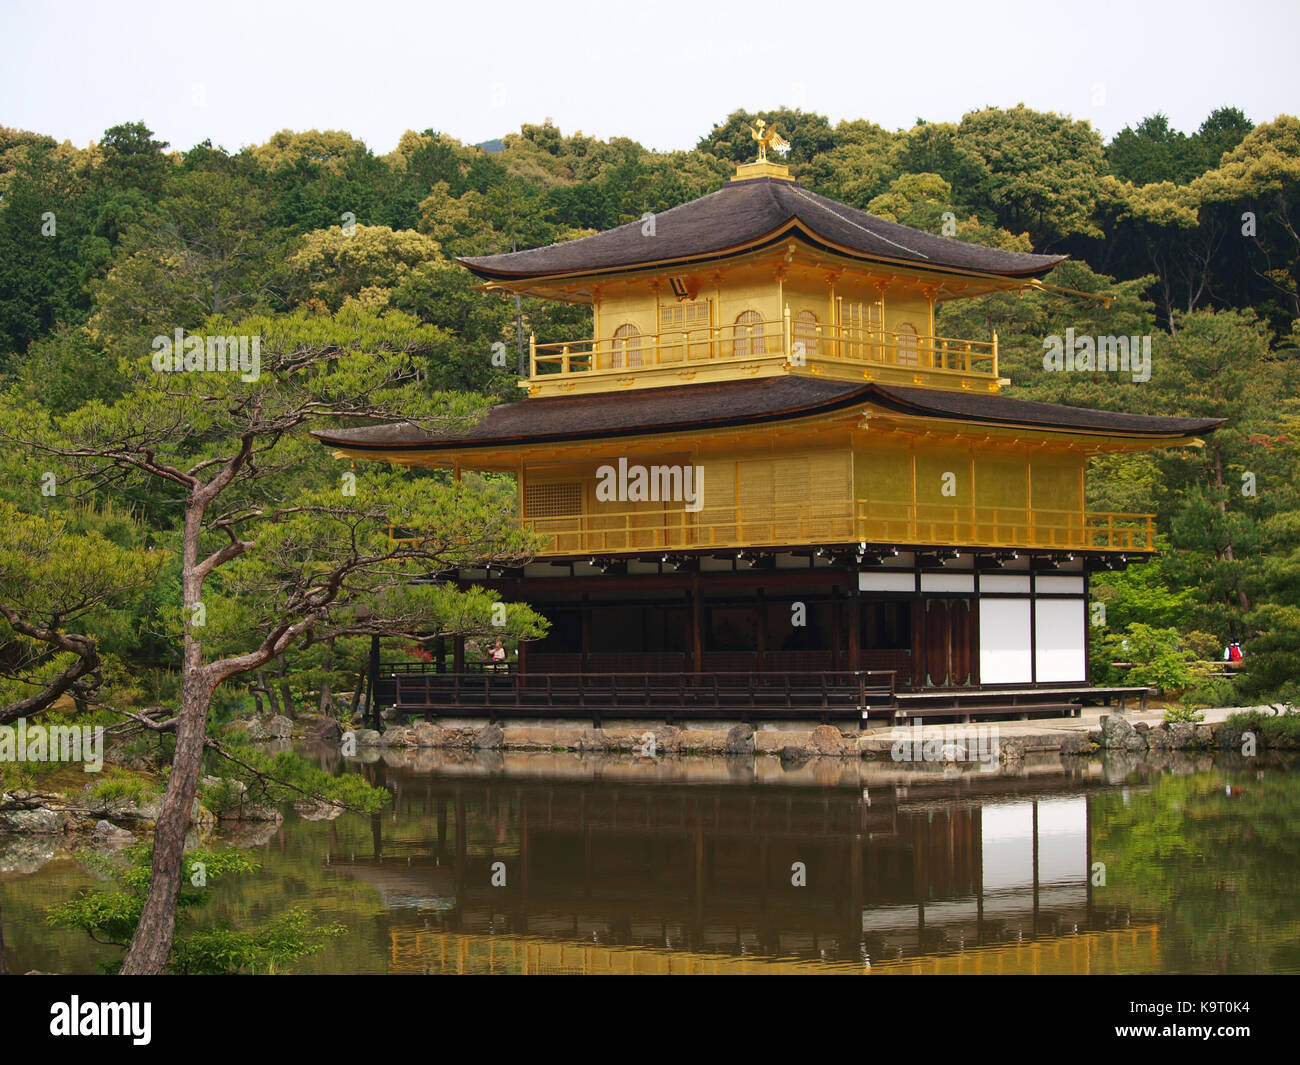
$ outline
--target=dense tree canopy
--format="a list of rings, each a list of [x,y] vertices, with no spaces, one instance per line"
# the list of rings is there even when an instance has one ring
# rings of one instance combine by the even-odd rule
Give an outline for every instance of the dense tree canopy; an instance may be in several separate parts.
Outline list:
[[[1285,114],[1255,127],[1236,107],[1219,107],[1193,132],[1175,130],[1163,114],[1147,115],[1105,143],[1089,123],[1021,106],[973,110],[956,122],[926,122],[891,132],[863,117],[837,122],[802,110],[737,111],[714,123],[691,151],[657,154],[626,138],[602,140],[545,124],[523,126],[486,151],[431,129],[409,131],[384,155],[342,130],[286,130],[236,153],[206,142],[177,152],[140,121],[123,122],[83,149],[37,133],[0,127],[0,371],[10,410],[56,421],[138,403],[138,367],[162,323],[188,329],[218,317],[239,333],[282,320],[338,331],[381,322],[398,332],[421,387],[513,400],[519,391],[510,372],[529,331],[544,341],[580,336],[590,328],[587,309],[480,293],[455,257],[543,245],[637,219],[715,190],[756,151],[749,125],[762,117],[790,142],[786,162],[806,187],[904,224],[998,247],[1069,254],[1048,281],[1098,298],[1047,291],[962,301],[941,308],[941,332],[979,338],[997,331],[1013,396],[1133,411],[1226,416],[1231,422],[1202,449],[1097,460],[1090,488],[1097,506],[1155,511],[1167,546],[1161,560],[1099,585],[1118,628],[1139,623],[1257,638],[1278,662],[1300,647],[1293,603],[1300,525],[1297,491],[1296,323],[1300,318],[1300,119]],[[34,532],[56,528],[81,540],[121,582],[98,591],[80,626],[101,650],[99,672],[124,678],[129,663],[165,671],[177,666],[168,638],[178,595],[159,589],[180,579],[173,563],[182,514],[175,494],[146,481],[88,483],[50,498],[39,493],[40,469],[13,466],[1,502]],[[1100,334],[1153,336],[1153,380],[1141,387],[1108,375],[1042,374],[1042,337],[1071,327]],[[10,701],[67,670],[70,652],[7,631]],[[113,597],[150,574],[130,624],[109,625]],[[6,572],[11,594],[50,560],[14,552]],[[327,683],[333,658],[304,650],[294,663]],[[1271,666],[1257,672],[1262,691],[1282,689],[1295,671]],[[322,457],[308,446],[298,461],[323,477]],[[502,345],[511,353],[505,368],[490,358]],[[127,511],[101,519],[110,502]]]

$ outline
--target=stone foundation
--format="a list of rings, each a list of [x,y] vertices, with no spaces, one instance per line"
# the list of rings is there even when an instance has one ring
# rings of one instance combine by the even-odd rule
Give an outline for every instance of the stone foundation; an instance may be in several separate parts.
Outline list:
[[[499,725],[465,719],[391,725],[383,733],[362,729],[351,733],[358,748],[403,749],[427,748],[470,751],[519,750],[650,755],[675,754],[761,754],[792,760],[818,757],[891,759],[900,735],[912,742],[918,733],[905,726],[867,729],[821,725],[810,728],[804,723],[771,723],[758,728],[730,722],[699,723],[683,728],[650,720],[597,729],[582,721],[517,721]],[[1237,746],[1238,736],[1229,737],[1221,727],[1180,723],[1134,726],[1119,714],[1103,716],[1100,729],[1032,726],[1017,722],[926,726],[918,732],[926,745],[939,744],[924,759],[928,761],[964,761],[974,756],[961,748],[979,738],[998,737],[993,756],[1003,762],[1018,761],[1028,754],[1055,752],[1065,755],[1088,755],[1100,750],[1156,751]]]

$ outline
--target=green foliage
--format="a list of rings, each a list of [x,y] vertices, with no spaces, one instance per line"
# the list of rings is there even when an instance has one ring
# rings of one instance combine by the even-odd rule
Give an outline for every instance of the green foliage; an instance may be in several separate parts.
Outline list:
[[[241,802],[279,804],[306,798],[335,804],[370,815],[381,812],[392,799],[388,789],[371,785],[361,775],[348,773],[336,776],[320,769],[295,753],[286,751],[270,754],[258,749],[228,732],[223,740],[223,747],[237,762],[209,755],[211,771],[221,774],[219,784],[200,787],[202,803],[216,814],[236,808]],[[246,790],[241,792],[235,781],[241,782]]]
[[[1211,677],[1191,688],[1184,697],[1188,706],[1199,707],[1223,707],[1239,705],[1242,700],[1232,679]]]
[[[1134,621],[1121,632],[1106,632],[1093,637],[1091,647],[1094,682],[1104,684],[1124,683],[1154,687],[1161,694],[1175,695],[1184,692],[1205,680],[1206,671],[1194,652],[1186,648],[1176,628],[1160,628]],[[1114,660],[1129,663],[1128,673],[1121,673],[1113,665]]]
[[[120,889],[86,891],[69,900],[51,907],[47,913],[47,923],[54,927],[80,928],[97,941],[126,947],[138,923],[151,877],[152,845],[142,843],[126,849],[120,857],[87,852],[79,856],[82,862],[98,872],[117,881]],[[194,850],[186,852],[183,858],[182,887],[178,896],[178,913],[207,901],[206,889],[193,886],[195,880],[214,882],[226,876],[248,874],[257,868],[255,861],[243,851],[227,849],[218,851]],[[195,876],[201,866],[201,876]]]
[[[308,911],[296,907],[276,915],[252,931],[220,926],[176,935],[167,972],[178,975],[265,974],[282,971],[291,963],[320,949],[328,940],[343,934],[342,925],[315,923]],[[90,890],[49,908],[46,919],[51,927],[81,929],[98,942],[126,947],[139,921],[151,874],[152,848],[144,843],[127,849],[119,859],[86,852],[80,856],[83,863],[120,883],[118,890]],[[251,856],[234,848],[219,851],[195,850],[184,853],[182,885],[178,900],[178,918],[209,900],[208,886],[228,877],[249,875],[259,867]]]
[[[1182,646],[1203,662],[1218,661],[1222,658],[1223,642],[1211,634],[1199,631],[1194,631],[1183,634],[1181,642]]]
[[[1126,629],[1123,644],[1127,644],[1125,651],[1133,665],[1127,677],[1134,684],[1153,686],[1161,694],[1173,694],[1183,692],[1204,678],[1205,672],[1192,652],[1182,647],[1180,634],[1175,628],[1159,629],[1136,621]]]
[[[329,939],[343,935],[346,929],[340,924],[321,925],[314,922],[309,911],[292,909],[275,916],[255,931],[218,928],[195,931],[176,942],[167,970],[175,975],[273,974],[282,971],[287,964],[321,949]]]
[[[139,804],[158,797],[159,789],[154,783],[134,772],[116,767],[109,767],[102,772],[89,790],[89,795],[96,800],[107,803],[123,800]]]
[[[1105,604],[1107,626],[1114,631],[1122,631],[1137,620],[1161,628],[1179,628],[1190,620],[1190,605],[1194,593],[1193,589],[1175,584],[1161,562],[1157,559],[1112,573],[1099,573],[1092,578],[1093,600]]]
[[[1293,826],[1300,811],[1300,794],[1293,774],[1219,771],[1160,775],[1141,788],[1105,790],[1089,800],[1092,826],[1091,861],[1105,864],[1106,887],[1094,889],[1106,907],[1159,917],[1162,963],[1169,972],[1243,974],[1291,969],[1300,923],[1295,894],[1291,889],[1300,852]],[[1242,928],[1270,929],[1268,936],[1242,936]]]
[[[1225,722],[1225,728],[1230,731],[1254,733],[1261,746],[1269,748],[1283,748],[1292,749],[1300,747],[1300,711],[1293,707],[1278,713],[1266,713],[1258,710],[1244,711],[1230,715]]]

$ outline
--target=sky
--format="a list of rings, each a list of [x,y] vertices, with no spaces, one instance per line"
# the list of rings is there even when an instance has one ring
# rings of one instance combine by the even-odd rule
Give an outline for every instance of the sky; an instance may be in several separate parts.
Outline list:
[[[767,0],[734,3],[572,0],[456,0],[368,0],[364,3],[225,0],[218,4],[35,0],[0,0],[0,123],[85,146],[114,124],[141,120],[176,150],[207,140],[234,151],[284,129],[342,129],[386,154],[406,129],[433,129],[475,144],[549,118],[565,133],[630,137],[655,150],[688,149],[735,110],[796,107],[838,120],[866,118],[890,129],[910,128],[916,120],[957,121],[969,110],[1021,104],[1090,121],[1106,138],[1158,111],[1189,133],[1217,106],[1239,106],[1256,124],[1300,109],[1300,4],[1297,0],[1036,2]]]

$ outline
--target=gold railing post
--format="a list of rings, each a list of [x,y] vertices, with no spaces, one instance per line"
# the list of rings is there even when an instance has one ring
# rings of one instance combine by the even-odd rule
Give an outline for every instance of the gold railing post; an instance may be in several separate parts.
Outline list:
[[[994,330],[992,339],[993,374],[994,378],[998,378],[999,351],[998,348],[998,334]]]
[[[530,361],[530,376],[536,379],[537,375],[536,348],[536,339],[535,332],[530,333],[529,345]]]
[[[783,335],[783,349],[782,353],[787,360],[791,357],[791,312],[788,302],[784,308],[782,315]]]

